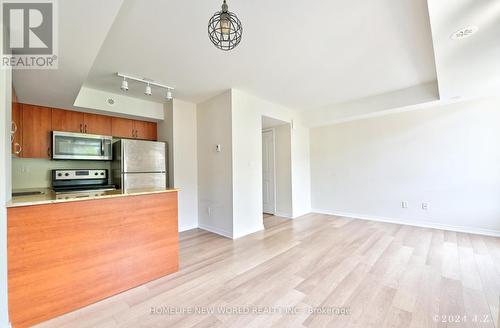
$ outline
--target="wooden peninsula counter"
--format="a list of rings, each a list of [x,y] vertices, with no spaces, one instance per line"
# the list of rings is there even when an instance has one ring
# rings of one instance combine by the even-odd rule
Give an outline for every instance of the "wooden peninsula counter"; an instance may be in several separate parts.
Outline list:
[[[177,190],[150,191],[143,190],[136,193],[111,193],[107,196],[97,197],[84,200],[56,200],[47,195],[38,200],[13,200],[8,209],[8,262],[9,306],[10,318],[14,328],[30,326],[90,304],[174,272],[178,270],[178,199]]]

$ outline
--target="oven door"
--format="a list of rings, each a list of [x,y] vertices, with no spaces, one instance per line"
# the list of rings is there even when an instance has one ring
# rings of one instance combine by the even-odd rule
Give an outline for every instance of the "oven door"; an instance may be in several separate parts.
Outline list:
[[[79,160],[112,160],[112,137],[108,136],[104,136],[85,134],[65,132],[54,131],[52,141],[52,159]]]

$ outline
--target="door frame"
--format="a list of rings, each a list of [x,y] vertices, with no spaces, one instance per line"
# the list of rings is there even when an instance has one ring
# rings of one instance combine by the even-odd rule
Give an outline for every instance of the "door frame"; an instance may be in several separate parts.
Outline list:
[[[266,214],[269,214],[276,215],[276,154],[275,129],[273,128],[265,128],[267,129],[262,129],[261,134],[261,135],[268,132],[271,132],[272,136],[272,142],[273,164],[273,169],[272,167],[273,175],[273,192],[274,200],[272,208],[273,209],[272,213],[268,213],[264,211],[264,207],[262,211],[262,212]],[[263,173],[262,161],[261,159],[261,170]],[[263,204],[263,192],[262,195],[262,199],[261,203]],[[261,141],[263,144],[263,137]]]

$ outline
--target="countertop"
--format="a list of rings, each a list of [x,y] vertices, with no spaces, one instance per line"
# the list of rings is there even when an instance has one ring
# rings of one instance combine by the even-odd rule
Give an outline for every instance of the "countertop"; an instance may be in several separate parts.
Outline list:
[[[122,197],[171,192],[176,192],[180,190],[175,188],[159,189],[152,188],[128,190],[126,193],[121,190],[112,190],[95,192],[83,192],[56,194],[52,189],[46,188],[31,188],[29,189],[24,189],[14,190],[14,192],[41,192],[43,194],[23,196],[17,196],[12,198],[7,204],[8,208],[24,206],[29,206],[47,204],[66,202],[81,201],[96,199],[101,199],[117,197]]]

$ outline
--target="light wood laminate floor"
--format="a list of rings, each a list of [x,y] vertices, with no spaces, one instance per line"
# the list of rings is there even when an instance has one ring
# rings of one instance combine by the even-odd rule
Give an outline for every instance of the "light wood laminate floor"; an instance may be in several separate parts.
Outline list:
[[[489,237],[323,215],[312,214],[293,220],[287,220],[275,217],[265,217],[266,230],[234,241],[199,229],[181,233],[181,271],[42,324],[38,327],[485,327],[498,327],[500,291],[500,238]],[[260,315],[252,314],[230,315],[222,311],[260,311]],[[209,311],[205,314],[160,314],[174,311]],[[348,315],[338,315],[332,312],[341,310],[348,311]]]

